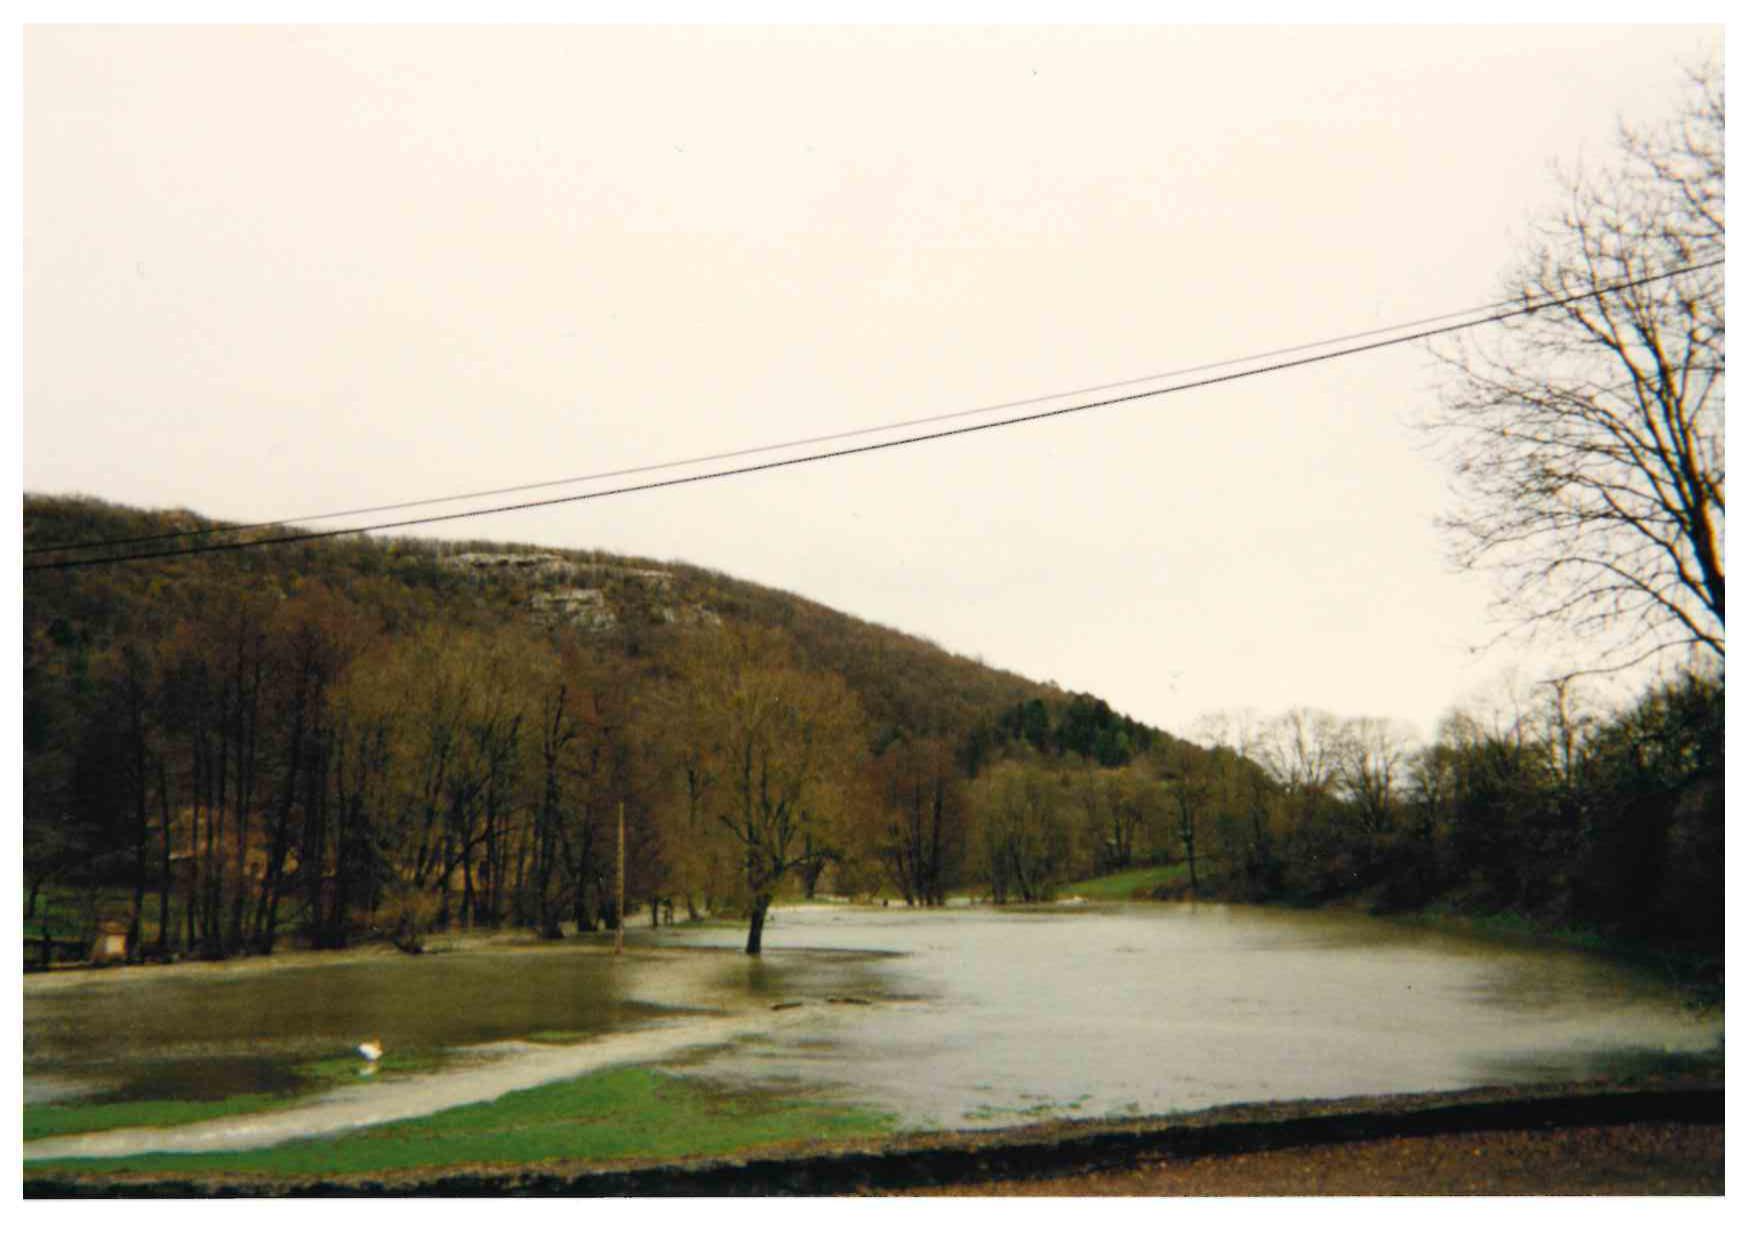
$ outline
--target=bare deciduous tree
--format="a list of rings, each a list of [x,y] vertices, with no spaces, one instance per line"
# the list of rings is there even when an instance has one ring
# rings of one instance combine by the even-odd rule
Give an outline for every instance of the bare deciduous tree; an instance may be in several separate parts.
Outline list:
[[[701,641],[693,664],[691,708],[704,756],[717,773],[716,820],[742,849],[749,918],[748,955],[760,955],[765,921],[780,884],[789,873],[836,858],[849,815],[845,800],[855,766],[865,759],[865,725],[859,702],[838,675],[797,667],[785,640],[749,630],[714,634]]]
[[[985,771],[971,790],[976,848],[995,903],[1002,904],[1013,898],[1029,903],[1050,899],[1058,883],[1072,871],[1073,843],[1083,813],[1060,774],[1017,762],[1006,762]]]
[[[1518,632],[1552,626],[1602,644],[1601,662],[1632,663],[1678,646],[1724,654],[1724,242],[1724,90],[1720,68],[1694,72],[1691,97],[1678,119],[1658,131],[1621,130],[1617,166],[1568,176],[1569,202],[1512,280],[1512,295],[1541,309],[1439,352],[1452,375],[1440,412],[1426,423],[1455,469],[1459,503],[1445,520],[1457,564],[1499,572],[1502,601]]]
[[[1296,706],[1267,722],[1259,739],[1256,757],[1289,797],[1302,799],[1315,797],[1327,792],[1335,777],[1341,728],[1340,721],[1329,712]]]
[[[1341,727],[1335,754],[1336,782],[1354,808],[1366,847],[1376,848],[1393,828],[1404,775],[1412,759],[1415,748],[1413,730],[1398,721],[1376,717],[1362,717],[1346,721]]]
[[[878,814],[871,816],[875,836],[870,846],[907,904],[931,906],[944,905],[949,884],[956,878],[965,847],[966,821],[963,790],[950,745],[939,739],[903,738],[890,746],[874,765],[872,777],[877,787]]]

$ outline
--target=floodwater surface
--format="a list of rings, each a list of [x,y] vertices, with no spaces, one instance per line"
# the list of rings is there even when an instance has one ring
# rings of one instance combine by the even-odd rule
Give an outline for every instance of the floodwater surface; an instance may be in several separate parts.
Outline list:
[[[506,1044],[524,1040],[575,1041],[652,1028],[694,1015],[768,1011],[772,1004],[852,983],[862,952],[810,953],[768,969],[729,950],[603,952],[597,945],[486,946],[414,956],[383,952],[349,956],[304,955],[209,964],[34,975],[25,980],[23,1053],[26,1103],[97,1096],[106,1101],[205,1100],[295,1088],[301,1067],[345,1057],[365,1039],[379,1039],[393,1061],[483,1050],[502,1054]]]
[[[266,1143],[484,1098],[610,1064],[654,1061],[714,1080],[785,1088],[889,1109],[908,1127],[999,1126],[1041,1117],[1155,1114],[1232,1103],[1562,1080],[1721,1058],[1722,1016],[1693,1012],[1657,980],[1574,950],[1511,947],[1349,915],[1199,905],[1094,905],[1023,912],[980,908],[911,911],[812,905],[777,910],[760,959],[741,954],[744,929],[684,927],[635,933],[623,958],[572,945],[484,947],[412,958],[388,954],[33,976],[24,985],[24,1100],[188,1098],[293,1090],[302,1065],[343,1056],[361,1039],[380,1036],[389,1056],[452,1053],[451,1070],[412,1080],[361,1082],[260,1125],[210,1124],[181,1138],[186,1149]],[[126,1148],[171,1148],[162,1133]]]
[[[786,949],[858,947],[892,952],[868,964],[886,1001],[824,1033],[796,1027],[735,1045],[701,1063],[699,1070],[722,1079],[839,1087],[849,1097],[880,1100],[913,1126],[994,1126],[1043,1117],[1157,1114],[1234,1103],[1561,1081],[1692,1065],[1722,1055],[1722,1017],[1695,1013],[1658,980],[1574,949],[1511,946],[1351,914],[1187,905],[1111,905],[1011,913],[992,909],[892,911],[811,907],[783,911],[765,939],[773,964]]]

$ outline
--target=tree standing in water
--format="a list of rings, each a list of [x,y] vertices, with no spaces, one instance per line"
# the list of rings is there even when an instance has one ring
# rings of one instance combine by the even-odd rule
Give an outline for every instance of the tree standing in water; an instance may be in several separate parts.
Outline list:
[[[798,668],[784,641],[769,633],[730,631],[702,639],[692,661],[692,726],[698,729],[699,751],[713,771],[714,822],[733,836],[741,852],[749,917],[747,954],[760,954],[765,921],[780,883],[789,874],[834,856],[845,825],[848,793],[856,767],[867,757],[860,704],[838,675]]]

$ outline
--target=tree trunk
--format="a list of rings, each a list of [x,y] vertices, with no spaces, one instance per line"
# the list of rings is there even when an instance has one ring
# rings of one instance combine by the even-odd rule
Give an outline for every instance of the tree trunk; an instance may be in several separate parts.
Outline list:
[[[216,784],[212,786],[207,822],[208,878],[208,894],[203,902],[204,952],[211,959],[223,958],[227,954],[223,940],[223,901],[226,865],[224,855],[225,835],[223,820],[230,785],[231,763],[230,734],[224,725],[224,702],[220,701],[215,713],[219,739]]]
[[[471,929],[476,923],[476,895],[473,870],[473,850],[474,840],[469,832],[471,827],[464,823],[462,829],[464,833],[461,852],[463,887],[461,906],[462,912],[461,923],[464,929]]]
[[[257,648],[252,677],[247,695],[241,691],[243,656],[240,643],[237,672],[239,683],[237,717],[239,733],[238,775],[236,796],[237,884],[233,894],[229,932],[232,949],[240,951],[244,945],[245,918],[249,895],[248,867],[249,823],[253,808],[259,725],[259,703],[263,666],[260,652]]]
[[[823,873],[825,862],[824,858],[816,857],[812,833],[805,833],[804,838],[804,853],[808,858],[798,867],[803,887],[803,898],[809,902],[815,899],[818,884]]]
[[[938,772],[934,780],[932,795],[931,833],[928,851],[927,881],[925,889],[925,905],[941,908],[945,902],[945,890],[946,868],[943,853],[943,843],[946,781]]]
[[[295,802],[297,782],[303,760],[308,669],[307,659],[295,684],[285,763],[285,779],[276,816],[272,824],[268,858],[260,890],[254,937],[262,953],[272,952],[276,935],[278,905],[284,865],[291,846],[290,829],[291,812]]]
[[[751,909],[746,954],[755,956],[761,954],[763,932],[772,897],[768,892],[756,895]]]
[[[203,883],[201,851],[201,818],[204,800],[204,767],[200,743],[197,737],[191,746],[191,762],[192,766],[190,814],[191,818],[188,857],[189,861],[189,880],[184,908],[185,922],[185,948],[192,954],[196,949],[199,939],[199,906]]]
[[[130,922],[126,943],[126,955],[130,963],[138,961],[143,939],[143,914],[147,884],[149,841],[147,753],[141,687],[138,681],[138,674],[130,659],[128,671],[130,719],[132,735],[132,778],[136,820],[134,880]]]
[[[200,862],[199,851],[200,807],[198,781],[196,781],[191,798],[191,820],[188,857],[189,881],[183,910],[185,923],[184,944],[186,951],[193,953],[197,940],[197,910],[200,886]]]
[[[160,753],[156,763],[161,807],[162,839],[161,870],[160,874],[158,947],[161,958],[168,959],[171,916],[170,909],[170,891],[172,883],[172,818],[169,801],[167,774],[164,759]]]
[[[323,946],[325,869],[327,848],[326,810],[328,751],[325,737],[312,746],[305,772],[305,830],[299,861],[305,904],[304,916],[315,946]]]

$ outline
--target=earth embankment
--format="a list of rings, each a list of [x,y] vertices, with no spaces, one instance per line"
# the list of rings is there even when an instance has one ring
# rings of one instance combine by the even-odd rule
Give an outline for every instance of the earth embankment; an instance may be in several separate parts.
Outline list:
[[[26,1174],[25,1197],[432,1196],[699,1196],[883,1194],[905,1192],[1210,1195],[1536,1193],[1722,1193],[1724,1097],[1721,1080],[1691,1080],[1633,1087],[1572,1085],[1221,1107],[1194,1114],[1117,1122],[1059,1122],[998,1131],[919,1134],[846,1146],[667,1164],[444,1169],[389,1177],[275,1180]]]

